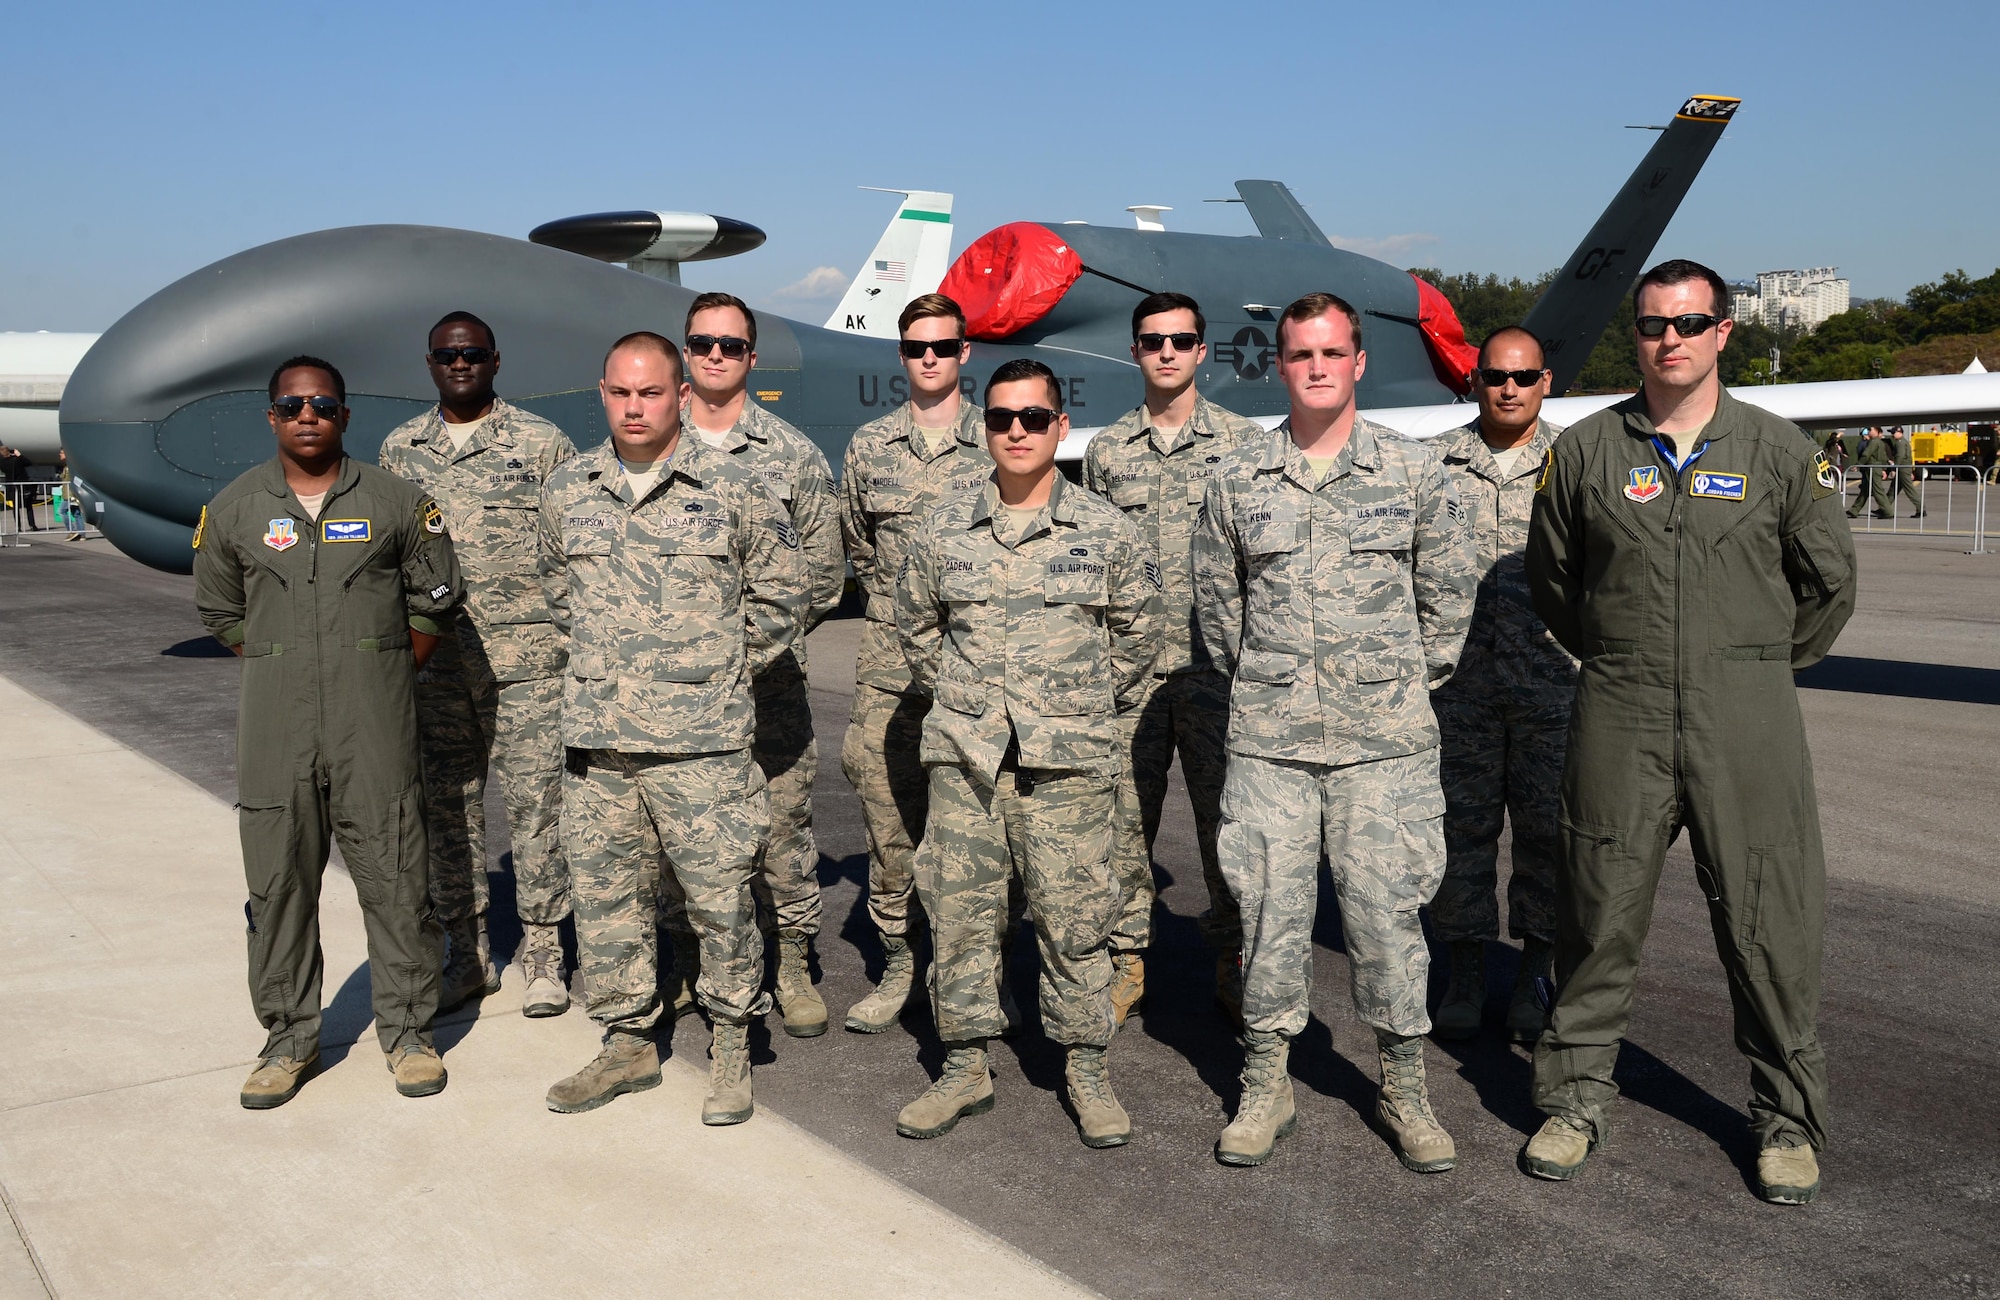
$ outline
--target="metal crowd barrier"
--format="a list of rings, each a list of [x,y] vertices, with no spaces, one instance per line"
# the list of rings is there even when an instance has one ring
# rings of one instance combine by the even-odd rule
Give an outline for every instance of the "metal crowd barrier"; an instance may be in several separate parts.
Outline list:
[[[89,524],[80,498],[58,481],[31,480],[0,484],[0,547],[28,546],[27,536],[39,532],[53,537],[79,533],[89,538],[102,535]]]
[[[1848,466],[1842,479],[1844,508],[1860,510],[1854,517],[1855,532],[1967,538],[1973,542],[1969,554],[1986,554],[1986,505],[1989,487],[1994,481],[1996,470],[1982,472],[1977,466],[1957,464]],[[1898,484],[1898,475],[1906,476],[1916,495],[1921,515],[1901,512],[1907,501]],[[1885,519],[1876,517],[1874,499],[1878,482],[1888,498],[1891,515]]]

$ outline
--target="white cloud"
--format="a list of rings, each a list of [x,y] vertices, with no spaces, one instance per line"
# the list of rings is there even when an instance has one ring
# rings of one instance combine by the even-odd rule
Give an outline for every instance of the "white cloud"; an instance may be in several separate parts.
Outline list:
[[[1380,238],[1365,238],[1330,235],[1329,240],[1335,247],[1384,260],[1393,260],[1419,246],[1438,242],[1439,237],[1428,233],[1413,232],[1392,235]]]
[[[799,280],[773,291],[772,298],[787,301],[810,301],[836,298],[846,287],[852,277],[840,268],[828,265],[814,268]]]

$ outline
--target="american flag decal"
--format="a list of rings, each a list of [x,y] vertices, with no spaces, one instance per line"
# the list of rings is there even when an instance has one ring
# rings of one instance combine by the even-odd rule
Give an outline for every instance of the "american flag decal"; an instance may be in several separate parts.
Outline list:
[[[905,262],[876,259],[873,264],[878,280],[901,282],[906,281],[907,266]]]

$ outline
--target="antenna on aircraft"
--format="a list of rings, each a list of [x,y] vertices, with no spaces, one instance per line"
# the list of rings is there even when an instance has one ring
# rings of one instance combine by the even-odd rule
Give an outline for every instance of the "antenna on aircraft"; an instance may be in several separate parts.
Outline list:
[[[1174,210],[1170,207],[1155,205],[1129,205],[1125,210],[1135,215],[1136,228],[1141,231],[1165,232],[1166,228],[1160,218],[1160,214]]]
[[[748,223],[729,218],[690,212],[625,211],[582,215],[544,223],[530,232],[529,241],[607,262],[623,262],[629,269],[679,284],[681,262],[722,258],[751,251],[765,243],[766,232]]]

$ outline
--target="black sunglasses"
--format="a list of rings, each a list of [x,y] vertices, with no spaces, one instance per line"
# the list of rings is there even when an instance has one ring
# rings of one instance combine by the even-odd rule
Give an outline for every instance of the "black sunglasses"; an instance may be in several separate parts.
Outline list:
[[[719,346],[724,357],[730,360],[742,359],[750,350],[750,341],[739,336],[689,335],[686,340],[687,350],[691,355],[704,357]]]
[[[1525,388],[1538,384],[1544,372],[1540,369],[1507,370],[1492,368],[1482,368],[1474,372],[1482,385],[1491,388],[1498,388],[1503,386],[1510,380],[1520,387]]]
[[[935,340],[922,340],[908,339],[900,341],[900,350],[902,357],[911,360],[921,360],[929,351],[935,351],[940,360],[956,356],[963,349],[964,340],[960,338]]]
[[[1180,332],[1169,334],[1147,332],[1136,335],[1135,342],[1141,351],[1148,354],[1160,352],[1166,343],[1171,342],[1176,352],[1191,352],[1202,343],[1199,333],[1192,332]]]
[[[1691,313],[1669,318],[1662,316],[1640,316],[1634,324],[1640,337],[1655,338],[1663,335],[1668,325],[1672,325],[1679,336],[1685,339],[1699,336],[1718,324],[1722,318],[1703,313]]]
[[[990,433],[999,434],[1009,432],[1017,418],[1026,432],[1036,434],[1046,432],[1060,413],[1047,407],[1034,406],[1017,410],[997,407],[986,407],[984,414],[985,429]]]
[[[493,349],[480,346],[460,347],[442,347],[432,349],[428,355],[430,362],[440,367],[451,367],[460,357],[470,366],[482,365],[494,360],[497,354]]]
[[[290,421],[298,418],[309,404],[317,417],[330,420],[336,417],[342,408],[342,404],[338,398],[323,396],[304,397],[298,396],[285,396],[272,402],[271,407],[282,419]]]

